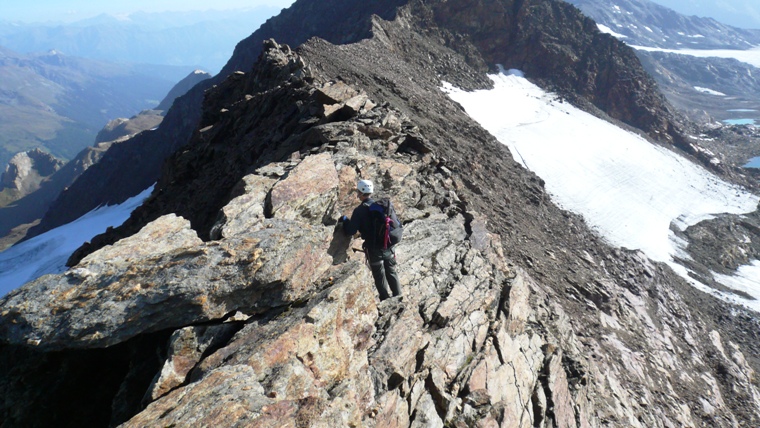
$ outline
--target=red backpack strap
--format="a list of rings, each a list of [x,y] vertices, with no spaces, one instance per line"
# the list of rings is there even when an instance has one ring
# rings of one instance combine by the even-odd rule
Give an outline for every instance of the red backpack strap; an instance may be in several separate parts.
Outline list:
[[[393,220],[390,217],[386,216],[385,221],[386,224],[383,242],[383,249],[388,249],[390,242],[390,231]]]

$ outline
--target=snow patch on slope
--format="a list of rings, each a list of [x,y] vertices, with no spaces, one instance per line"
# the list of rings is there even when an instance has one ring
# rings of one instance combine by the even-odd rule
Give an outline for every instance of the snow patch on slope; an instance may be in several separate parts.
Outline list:
[[[731,276],[714,273],[713,276],[716,281],[733,289],[744,292],[752,296],[760,296],[760,261],[755,260],[753,264],[749,265],[741,266],[738,270],[736,274]],[[756,304],[753,306],[760,306]]]
[[[739,214],[753,211],[760,199],[739,187],[725,182],[705,169],[666,149],[652,144],[640,136],[624,130],[559,100],[523,78],[513,75],[498,74],[491,76],[495,88],[467,93],[445,82],[442,89],[454,100],[461,104],[470,116],[510,149],[514,158],[543,179],[553,200],[563,208],[583,215],[589,225],[614,246],[641,250],[652,260],[668,263],[688,280],[688,271],[674,261],[674,255],[685,259],[684,245],[671,230],[671,224],[681,230],[719,213]],[[760,297],[760,288],[752,294]],[[754,308],[760,310],[760,303]]]
[[[653,52],[662,52],[686,55],[703,58],[715,57],[722,58],[732,58],[756,67],[760,67],[760,47],[746,50],[736,50],[730,49],[714,50],[692,49],[667,49],[641,46],[633,45],[629,45],[634,49]]]
[[[121,225],[129,216],[152,192],[153,186],[121,204],[96,208],[78,219],[72,222],[54,229],[11,247],[0,254],[0,297],[28,282],[47,274],[61,273],[66,270],[65,263],[72,253],[84,243],[101,233],[105,232],[108,227]]]
[[[610,28],[602,24],[597,23],[597,26],[599,30],[603,33],[609,34],[616,38],[621,39],[627,38],[627,36],[616,32]]]
[[[696,86],[693,88],[699,92],[711,95],[720,96],[726,96],[726,94],[718,91],[707,88]]]

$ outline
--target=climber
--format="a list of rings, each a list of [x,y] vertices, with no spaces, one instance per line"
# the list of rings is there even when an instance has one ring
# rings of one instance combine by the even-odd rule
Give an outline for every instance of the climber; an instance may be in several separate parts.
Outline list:
[[[388,285],[394,297],[402,295],[400,283],[396,270],[396,259],[393,245],[400,240],[401,232],[401,225],[389,200],[383,199],[376,202],[372,199],[374,185],[370,180],[360,180],[357,185],[357,195],[361,202],[354,210],[350,219],[345,215],[340,218],[344,232],[348,235],[354,235],[358,230],[364,242],[363,246],[381,301],[389,298]]]

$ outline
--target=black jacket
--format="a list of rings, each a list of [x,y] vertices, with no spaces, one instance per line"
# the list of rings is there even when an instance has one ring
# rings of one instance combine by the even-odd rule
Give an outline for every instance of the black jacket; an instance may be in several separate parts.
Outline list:
[[[385,242],[381,232],[385,229],[380,229],[375,221],[371,212],[370,207],[375,201],[370,198],[365,201],[354,209],[351,218],[343,223],[343,229],[346,234],[352,235],[359,231],[364,242],[364,246],[368,248],[385,248]],[[390,216],[391,220],[390,241],[389,245],[392,246],[400,241],[403,233],[402,226],[393,208],[392,204],[388,201]]]
[[[348,235],[354,235],[357,231],[360,232],[363,240],[372,235],[372,224],[369,211],[369,206],[375,201],[370,198],[363,202],[353,210],[351,218],[343,223],[343,230]]]

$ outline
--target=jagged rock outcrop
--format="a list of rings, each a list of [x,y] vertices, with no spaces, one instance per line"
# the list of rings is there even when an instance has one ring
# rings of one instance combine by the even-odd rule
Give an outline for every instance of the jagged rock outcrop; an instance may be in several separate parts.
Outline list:
[[[175,99],[187,93],[200,82],[210,79],[212,75],[202,70],[195,70],[175,85],[168,93],[155,109],[157,110],[164,111],[168,111]]]
[[[3,189],[9,189],[13,191],[20,197],[30,193],[37,189],[43,179],[50,176],[63,166],[64,162],[56,158],[50,154],[39,149],[35,149],[30,151],[18,153],[12,158],[6,167],[0,179],[0,183]]]
[[[268,40],[254,69],[234,74],[207,92],[203,114],[190,142],[169,158],[153,195],[127,223],[76,255],[67,274],[45,276],[0,299],[0,355],[11,362],[0,366],[0,379],[10,398],[0,413],[11,425],[60,424],[68,406],[67,388],[52,389],[44,397],[33,393],[49,384],[31,373],[53,354],[71,374],[82,356],[124,353],[107,388],[87,383],[111,371],[97,364],[79,384],[82,389],[100,392],[98,421],[125,426],[413,426],[418,427],[753,426],[760,420],[760,394],[756,382],[760,337],[756,316],[693,289],[665,265],[655,264],[638,252],[610,248],[576,216],[553,206],[539,178],[514,163],[510,153],[440,90],[441,77],[463,88],[484,88],[489,84],[476,45],[444,28],[427,26],[421,3],[402,8],[394,21],[371,20],[373,38],[341,46],[314,39],[296,49]],[[404,225],[404,239],[396,249],[404,297],[378,302],[357,240],[342,235],[335,220],[359,203],[352,192],[358,177],[375,179],[379,194],[391,194]],[[35,411],[43,400],[58,411],[47,416]]]
[[[120,139],[132,136],[142,131],[156,128],[164,118],[159,110],[147,110],[129,118],[119,118],[109,121],[104,128],[99,131],[95,139],[95,144],[114,141]]]

